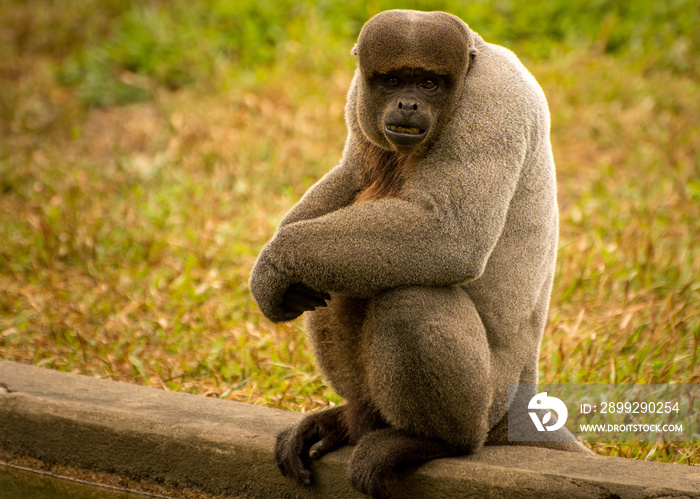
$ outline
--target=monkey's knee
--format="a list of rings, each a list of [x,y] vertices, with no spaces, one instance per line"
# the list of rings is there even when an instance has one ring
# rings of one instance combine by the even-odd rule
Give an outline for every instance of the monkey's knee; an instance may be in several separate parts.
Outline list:
[[[478,448],[483,444],[488,430],[487,415],[491,400],[489,348],[484,327],[468,295],[458,287],[433,288],[407,287],[388,291],[376,297],[368,308],[364,332],[367,342],[368,384],[371,397],[383,415],[393,426],[416,434],[444,440],[466,449]]]

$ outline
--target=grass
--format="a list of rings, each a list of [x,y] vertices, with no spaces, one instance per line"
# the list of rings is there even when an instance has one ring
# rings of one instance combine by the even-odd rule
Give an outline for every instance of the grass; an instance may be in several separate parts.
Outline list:
[[[0,358],[132,383],[306,412],[341,402],[319,377],[299,322],[275,325],[264,319],[250,299],[246,283],[254,258],[283,215],[311,184],[339,160],[344,141],[343,106],[354,63],[349,53],[362,22],[379,10],[398,6],[396,2],[172,2],[86,1],[67,10],[50,1],[0,3],[0,353]],[[549,322],[541,350],[541,379],[549,383],[700,383],[700,107],[698,13],[693,0],[658,2],[509,2],[407,2],[414,8],[442,8],[460,15],[487,39],[514,48],[543,86],[551,107],[561,215],[560,251]],[[685,464],[700,464],[698,443],[655,442],[643,444],[591,444],[598,453]]]

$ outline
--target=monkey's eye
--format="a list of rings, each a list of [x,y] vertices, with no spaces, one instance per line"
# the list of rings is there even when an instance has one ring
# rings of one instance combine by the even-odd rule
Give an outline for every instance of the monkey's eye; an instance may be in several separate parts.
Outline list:
[[[390,76],[384,79],[384,85],[391,88],[396,87],[400,85],[400,81],[399,79],[395,77]]]
[[[431,79],[426,79],[421,82],[420,85],[423,89],[428,90],[432,90],[436,89],[438,85],[436,81]]]

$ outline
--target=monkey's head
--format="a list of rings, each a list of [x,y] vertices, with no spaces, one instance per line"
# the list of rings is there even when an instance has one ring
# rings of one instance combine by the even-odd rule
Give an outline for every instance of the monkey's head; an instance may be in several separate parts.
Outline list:
[[[357,118],[360,129],[369,140],[382,148],[408,154],[421,154],[431,145],[452,114],[459,100],[471,58],[477,52],[473,47],[471,33],[466,24],[455,16],[442,12],[424,12],[401,10],[381,12],[368,21],[363,27],[353,51],[358,59]]]

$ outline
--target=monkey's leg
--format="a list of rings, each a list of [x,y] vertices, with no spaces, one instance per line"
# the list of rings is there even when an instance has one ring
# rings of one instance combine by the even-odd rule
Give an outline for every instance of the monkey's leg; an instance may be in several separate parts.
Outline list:
[[[367,382],[370,399],[391,426],[406,433],[444,441],[464,453],[477,450],[484,444],[488,430],[488,412],[491,404],[490,351],[484,327],[470,298],[464,290],[455,286],[445,287],[407,287],[394,289],[384,292],[372,299],[368,307],[363,329],[362,351],[366,356]]]
[[[387,426],[379,411],[369,398],[366,381],[366,370],[363,350],[362,329],[367,301],[334,294],[327,307],[307,314],[306,324],[315,355],[323,374],[324,379],[330,382],[335,391],[347,401],[342,419],[347,429],[350,444],[355,444],[365,433]]]
[[[348,469],[348,478],[351,485],[356,489],[375,498],[387,498],[391,496],[386,482],[393,476],[395,472],[422,461],[459,454],[459,451],[443,441],[411,435],[403,431],[391,428],[386,428],[365,435],[360,441],[353,452]]]
[[[328,306],[307,314],[307,326],[316,357],[324,374],[336,391],[347,400],[347,405],[313,414],[304,419],[299,425],[280,434],[277,441],[275,453],[278,466],[284,475],[289,475],[302,485],[312,483],[311,460],[349,443],[355,443],[367,432],[386,426],[378,411],[367,398],[360,352],[360,331],[364,309],[364,302],[334,295]]]

